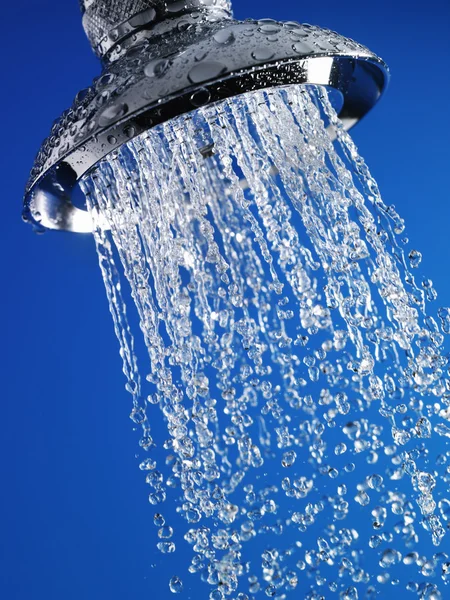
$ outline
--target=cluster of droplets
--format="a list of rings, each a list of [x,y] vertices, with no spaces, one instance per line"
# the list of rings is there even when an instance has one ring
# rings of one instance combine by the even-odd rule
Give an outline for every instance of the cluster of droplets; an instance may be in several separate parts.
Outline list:
[[[374,181],[323,90],[292,87],[266,92],[257,92],[199,110],[149,131],[121,148],[82,182],[95,225],[95,238],[133,404],[132,419],[142,430],[140,445],[147,455],[140,464],[150,488],[149,501],[154,507],[175,503],[179,532],[193,552],[185,571],[199,574],[212,588],[209,598],[247,600],[259,593],[280,600],[293,591],[313,600],[336,594],[341,600],[373,599],[385,585],[402,586],[422,598],[439,599],[450,576],[449,555],[432,550],[443,540],[450,521],[449,384],[443,341],[450,328],[450,309],[439,309],[437,321],[426,310],[436,296],[430,280],[417,283],[411,272],[421,262],[418,251],[405,252],[404,224],[392,206],[385,206]],[[150,362],[141,380],[116,264],[117,255],[128,280]],[[157,513],[157,549],[163,554],[175,552],[174,529]],[[183,591],[179,572],[169,583],[171,592]]]

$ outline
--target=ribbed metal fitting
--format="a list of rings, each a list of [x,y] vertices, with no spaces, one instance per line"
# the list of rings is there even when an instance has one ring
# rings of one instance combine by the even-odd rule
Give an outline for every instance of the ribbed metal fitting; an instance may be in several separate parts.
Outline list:
[[[131,33],[135,33],[139,28],[147,28],[159,22],[186,14],[195,10],[207,10],[223,17],[231,17],[232,12],[231,3],[227,0],[80,0],[82,14],[83,27],[94,51],[102,59],[114,46],[118,44]]]

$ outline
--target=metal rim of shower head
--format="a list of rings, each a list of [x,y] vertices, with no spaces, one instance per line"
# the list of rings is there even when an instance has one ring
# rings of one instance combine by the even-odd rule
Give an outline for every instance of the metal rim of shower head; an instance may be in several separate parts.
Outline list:
[[[79,93],[70,109],[54,124],[50,136],[45,140],[37,157],[25,192],[23,218],[40,230],[51,229],[78,232],[92,232],[92,223],[88,212],[72,204],[73,192],[80,178],[113,151],[136,136],[157,125],[201,107],[248,92],[293,84],[326,86],[336,91],[339,99],[338,114],[347,130],[360,120],[376,103],[386,88],[389,76],[386,64],[365,47],[332,31],[293,22],[281,23],[267,19],[256,21],[234,21],[225,9],[204,5],[211,0],[189,0],[172,4],[170,15],[147,8],[161,0],[128,0],[147,5],[146,10],[128,19],[107,38],[98,35],[95,39],[97,53],[103,54],[104,70],[90,88]],[[98,3],[107,3],[112,0],[92,0]],[[215,0],[225,6],[228,0]],[[183,4],[178,13],[173,7]]]

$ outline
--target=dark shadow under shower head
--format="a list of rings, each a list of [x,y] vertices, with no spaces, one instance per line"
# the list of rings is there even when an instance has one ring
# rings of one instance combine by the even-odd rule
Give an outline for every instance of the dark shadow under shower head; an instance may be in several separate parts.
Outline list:
[[[336,91],[336,108],[346,128],[350,128],[370,110],[380,97],[388,82],[388,71],[384,62],[365,47],[332,31],[294,22],[280,23],[269,19],[238,21],[231,18],[231,6],[228,0],[81,0],[83,24],[94,51],[102,59],[103,71],[90,87],[78,94],[72,106],[54,125],[50,135],[43,143],[30,176],[24,202],[24,219],[39,228],[89,233],[92,227],[89,214],[71,203],[73,191],[80,178],[113,150],[150,128],[203,106],[251,91],[294,84],[326,86]]]

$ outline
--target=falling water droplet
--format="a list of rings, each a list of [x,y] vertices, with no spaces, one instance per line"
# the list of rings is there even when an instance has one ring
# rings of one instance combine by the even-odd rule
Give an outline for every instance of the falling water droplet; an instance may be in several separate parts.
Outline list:
[[[169,539],[173,536],[173,531],[172,527],[170,527],[166,525],[166,526],[161,527],[158,532],[158,537],[161,539]]]
[[[408,256],[410,261],[410,264],[412,268],[417,268],[420,264],[422,260],[422,254],[416,250],[411,250]]]
[[[286,468],[292,466],[295,462],[297,455],[295,451],[288,451],[283,454],[282,462],[282,466]]]
[[[154,516],[154,523],[157,527],[161,527],[165,525],[165,521],[164,517],[160,513],[156,513]]]
[[[350,586],[352,587],[348,587],[343,593],[342,596],[342,600],[358,600],[359,598],[358,592],[356,588],[354,586]]]
[[[450,500],[446,499],[444,499],[439,501],[439,509],[442,516],[445,520],[446,521],[450,521]]]
[[[401,554],[397,550],[389,548],[382,552],[382,556],[379,563],[382,568],[389,568],[398,563],[401,559]]]
[[[380,474],[376,474],[369,476],[369,477],[367,481],[368,485],[371,489],[379,491],[380,490],[383,483],[383,478]]]
[[[175,552],[176,548],[174,543],[172,542],[158,542],[157,545],[158,550],[163,554],[169,554]]]
[[[183,590],[183,583],[181,579],[177,576],[173,576],[170,580],[169,585],[170,591],[173,593],[181,593]]]
[[[340,455],[345,453],[347,451],[347,447],[345,443],[340,443],[338,444],[337,444],[334,451],[336,455]]]

